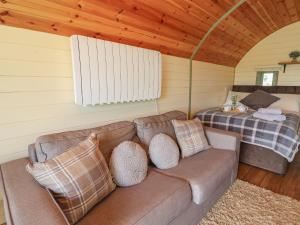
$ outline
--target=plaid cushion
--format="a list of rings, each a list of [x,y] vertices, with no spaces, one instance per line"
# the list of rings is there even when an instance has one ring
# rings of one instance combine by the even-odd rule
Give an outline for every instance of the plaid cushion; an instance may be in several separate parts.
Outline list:
[[[95,134],[91,134],[87,139],[76,146],[48,161],[41,163],[28,164],[26,168],[29,173],[32,174],[36,181],[53,192],[55,198],[71,224],[76,223],[81,218],[96,204],[115,189],[115,185],[112,180],[108,167],[102,154],[98,147],[98,143]]]
[[[201,121],[197,118],[193,120],[188,120],[184,121],[180,120],[172,120],[173,125],[175,130],[176,136],[181,149],[182,157],[182,158],[190,156],[195,154],[203,150],[210,148],[210,147],[206,138],[203,127]]]

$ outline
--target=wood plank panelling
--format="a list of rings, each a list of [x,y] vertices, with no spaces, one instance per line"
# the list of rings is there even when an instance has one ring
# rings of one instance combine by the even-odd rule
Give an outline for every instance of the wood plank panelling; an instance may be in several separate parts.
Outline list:
[[[231,67],[226,67],[218,65],[205,63],[204,62],[194,61],[193,64],[192,99],[192,113],[195,113],[201,109],[219,106],[224,103],[228,92],[231,89],[234,77],[229,75],[234,73],[234,69]]]
[[[254,85],[256,80],[256,69],[261,68],[276,67],[280,67],[277,62],[284,61],[289,61],[290,59],[288,55],[292,51],[296,50],[300,50],[299,39],[300,41],[300,21],[290,25],[279,30],[266,38],[249,51],[236,67],[235,78],[235,85]],[[279,74],[278,85],[285,86],[292,86],[300,84],[300,65],[288,65],[286,69],[286,74],[281,70]]]
[[[0,25],[0,52],[9,50],[9,54],[0,53],[4,57],[0,57],[0,101],[1,105],[0,116],[0,163],[27,155],[27,145],[33,142],[37,136],[43,134],[76,129],[92,127],[116,121],[133,119],[137,117],[166,112],[172,110],[178,110],[187,111],[188,97],[188,59],[165,55],[162,58],[163,74],[161,98],[156,101],[152,101],[107,105],[92,107],[84,107],[75,105],[74,101],[70,43],[70,39],[66,37]],[[234,68],[199,62],[194,62],[195,71],[193,93],[193,111],[209,106],[221,105],[223,101],[224,90],[233,84]],[[138,97],[138,93],[129,93],[134,96]],[[135,70],[139,68],[131,68]]]
[[[73,34],[78,34],[142,47],[160,51],[165,54],[183,57],[190,57],[195,46],[212,25],[227,11],[235,4],[235,0],[199,0],[195,1],[187,0],[164,0],[160,1],[146,0],[65,0],[0,0],[0,23],[8,25],[69,36]],[[249,0],[225,20],[220,25],[211,35],[196,58],[197,60],[230,66],[235,66],[244,55],[258,42],[273,32],[287,25],[300,20],[300,5],[299,0]]]

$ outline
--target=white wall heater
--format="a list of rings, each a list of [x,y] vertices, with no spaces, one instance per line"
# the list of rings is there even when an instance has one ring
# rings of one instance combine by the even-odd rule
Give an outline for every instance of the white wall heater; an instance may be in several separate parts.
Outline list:
[[[161,94],[162,62],[160,52],[121,44],[78,35],[73,35],[71,38],[73,72],[75,99],[76,104],[87,106],[87,105],[106,104],[150,100],[159,98]]]

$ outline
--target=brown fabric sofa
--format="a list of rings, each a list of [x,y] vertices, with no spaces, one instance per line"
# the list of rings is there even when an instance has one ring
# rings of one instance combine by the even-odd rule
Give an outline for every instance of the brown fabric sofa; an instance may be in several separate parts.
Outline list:
[[[180,161],[179,166],[166,170],[160,170],[150,165],[148,175],[142,183],[131,187],[123,188],[118,188],[89,212],[78,224],[85,225],[197,225],[200,220],[236,179],[239,155],[240,137],[236,134],[211,128],[206,128],[206,134],[212,148]],[[62,152],[65,148],[73,145],[86,138],[90,132],[96,132],[100,141],[101,149],[108,161],[114,147],[125,140],[139,140],[136,135],[140,137],[145,148],[151,136],[161,132],[168,134],[174,138],[174,131],[171,125],[171,119],[185,119],[186,115],[178,110],[162,115],[136,119],[134,123],[125,121],[91,129],[73,131],[47,135],[37,138],[36,143],[29,146],[29,157],[12,161],[1,165],[1,174],[0,185],[4,202],[7,225],[65,225],[69,224],[59,207],[49,192],[37,184],[25,170],[25,165],[31,160],[35,162],[47,160]],[[197,205],[191,200],[195,190],[201,203]]]

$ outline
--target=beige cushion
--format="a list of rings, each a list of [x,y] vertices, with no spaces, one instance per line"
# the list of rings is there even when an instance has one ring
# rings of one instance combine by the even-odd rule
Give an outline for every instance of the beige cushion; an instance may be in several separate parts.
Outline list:
[[[279,108],[285,111],[298,112],[300,111],[299,109],[300,101],[300,97],[299,95],[287,94],[274,94],[274,96],[276,96],[280,98],[278,101],[270,105],[270,108]]]
[[[175,141],[167,135],[165,134],[156,134],[152,139],[150,143],[149,149],[149,153],[151,160],[157,168],[164,169],[172,168],[173,167],[177,165],[178,165],[179,155],[179,149]]]
[[[228,95],[226,99],[226,101],[223,106],[225,107],[229,107],[230,105],[231,109],[233,105],[232,98],[233,96],[237,96],[237,109],[241,112],[246,112],[248,109],[248,107],[240,102],[240,100],[248,95],[247,93],[247,95],[243,95],[239,94],[236,92],[229,91]]]
[[[119,186],[125,187],[134,185],[139,183],[143,181],[147,175],[148,163],[146,152],[144,150],[140,145],[134,142],[129,141],[125,141],[116,147],[113,151],[110,161],[110,169],[114,179],[115,183]]]
[[[285,111],[294,112],[299,112],[300,110],[300,96],[295,94],[271,94],[281,99],[273,103],[268,107],[273,108],[277,108],[281,109]],[[243,92],[236,92],[230,91],[228,94],[228,96],[226,102],[229,101],[232,95],[237,95],[238,97],[238,101],[239,101],[251,93]]]
[[[176,135],[181,151],[182,157],[183,158],[194,155],[195,154],[199,152],[207,149],[210,148],[210,147],[206,138],[204,130],[201,122],[197,117],[193,120],[182,121],[178,120],[172,120]]]
[[[91,134],[88,139],[80,143],[75,147],[69,149],[60,155],[43,163],[28,164],[26,168],[41,185],[49,189],[53,192],[55,198],[71,224],[76,223],[81,218],[95,205],[115,189],[115,184],[114,184],[105,160],[98,147],[98,143],[95,134]]]
[[[159,115],[135,119],[134,122],[136,124],[138,137],[139,137],[142,143],[148,147],[152,138],[157,134],[162,133],[166,134],[172,138],[176,141],[176,137],[173,126],[171,121],[174,119],[179,120],[186,120],[187,116],[185,113],[178,111],[173,111]]]
[[[240,102],[240,100],[241,100],[250,94],[250,93],[243,92],[239,92],[229,91],[227,96],[225,104],[230,104],[232,102],[231,98],[232,100],[232,96],[236,95],[237,97],[237,101]]]
[[[109,162],[110,156],[114,148],[123,141],[130,140],[136,135],[136,130],[134,126],[134,123],[126,121],[122,121],[120,122],[114,123],[94,128],[81,130],[64,132],[45,135],[38,137],[35,144],[37,160],[39,162],[43,162],[52,158],[62,153],[71,147],[76,146],[80,142],[84,140],[92,133],[97,134],[97,137],[101,146],[101,150],[105,159],[108,164]]]

